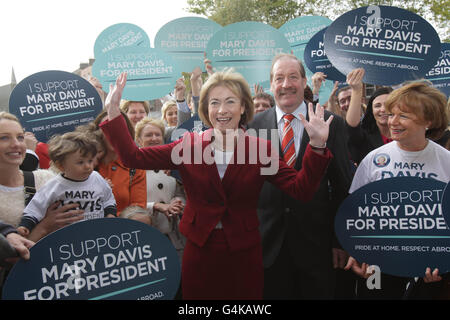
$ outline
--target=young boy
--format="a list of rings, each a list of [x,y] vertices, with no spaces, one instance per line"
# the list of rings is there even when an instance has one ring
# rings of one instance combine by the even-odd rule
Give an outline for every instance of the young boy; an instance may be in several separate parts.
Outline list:
[[[56,201],[60,201],[62,205],[75,202],[79,203],[79,209],[84,210],[84,220],[108,217],[115,217],[117,212],[116,205],[112,190],[102,176],[95,171],[93,171],[95,158],[97,153],[97,142],[82,132],[69,132],[62,135],[54,136],[49,142],[49,156],[53,163],[60,172],[59,174],[47,182],[34,196],[24,210],[24,214],[18,228],[19,233],[23,235],[28,235],[35,225],[43,219],[49,206]]]

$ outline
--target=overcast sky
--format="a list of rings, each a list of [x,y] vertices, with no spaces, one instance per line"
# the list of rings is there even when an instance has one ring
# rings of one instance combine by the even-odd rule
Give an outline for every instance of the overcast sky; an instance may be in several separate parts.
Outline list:
[[[12,0],[0,2],[0,10],[1,14],[0,23],[1,46],[0,51],[0,86],[11,83],[11,69],[14,68],[17,82],[34,73],[47,70],[59,70],[71,72],[77,69],[82,62],[88,62],[90,58],[94,58],[93,47],[97,37],[105,28],[118,23],[132,23],[142,28],[148,34],[153,48],[155,34],[165,24],[174,19],[194,15],[184,10],[187,6],[186,0],[165,0],[161,1],[145,0],[78,0],[74,1],[62,0]]]

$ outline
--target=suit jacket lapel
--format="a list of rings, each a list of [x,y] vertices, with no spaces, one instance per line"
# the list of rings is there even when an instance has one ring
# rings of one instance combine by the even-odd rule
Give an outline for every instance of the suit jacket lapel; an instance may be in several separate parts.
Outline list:
[[[244,158],[247,164],[248,159],[247,155],[248,149],[246,134],[245,132],[241,132],[238,138],[238,143],[235,147],[232,158],[227,166],[225,173],[222,180],[221,180],[223,188],[227,191],[230,187],[233,188],[233,182],[239,180],[239,175],[241,174],[241,170],[246,166],[240,166],[238,162],[243,160],[241,154],[238,160],[238,153],[245,152],[245,156]],[[240,149],[238,151],[238,144],[245,142],[244,150]]]
[[[294,166],[294,167],[296,170],[300,170],[302,167],[302,160],[306,150],[307,145],[309,142],[310,141],[308,133],[307,134],[306,129],[304,129],[303,132],[301,139],[301,141],[299,151],[297,155],[296,162]],[[308,110],[307,108],[306,120],[308,120],[309,122],[309,117]]]
[[[214,162],[211,164],[207,164],[204,160],[203,156],[205,155],[205,149],[211,144],[213,136],[213,129],[209,129],[203,133],[201,138],[202,148],[202,165],[201,170],[204,171],[198,174],[206,174],[211,178],[211,182],[214,188],[223,196],[225,196],[225,194],[216,164]],[[213,152],[211,154],[212,158],[214,158]]]

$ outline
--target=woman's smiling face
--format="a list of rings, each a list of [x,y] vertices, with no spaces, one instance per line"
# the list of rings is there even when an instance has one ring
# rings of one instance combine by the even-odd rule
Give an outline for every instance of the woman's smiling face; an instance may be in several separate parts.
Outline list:
[[[0,165],[15,165],[19,166],[23,161],[25,157],[26,153],[26,148],[24,132],[22,126],[18,122],[11,120],[6,119],[2,119],[0,122]]]
[[[208,95],[208,111],[209,119],[213,127],[219,130],[223,133],[226,133],[226,130],[234,130],[238,128],[241,117],[245,109],[241,102],[241,99],[237,96],[227,87],[222,85],[211,89]]]
[[[373,101],[372,105],[372,109],[373,115],[378,126],[387,126],[388,122],[388,117],[385,111],[385,102],[388,96],[388,94],[383,94],[381,95],[376,97]]]
[[[392,139],[398,142],[401,148],[408,151],[416,151],[421,150],[426,139],[426,130],[430,123],[427,122],[418,115],[414,113],[405,106],[400,107],[396,104],[392,109],[390,114],[388,114],[388,124]]]

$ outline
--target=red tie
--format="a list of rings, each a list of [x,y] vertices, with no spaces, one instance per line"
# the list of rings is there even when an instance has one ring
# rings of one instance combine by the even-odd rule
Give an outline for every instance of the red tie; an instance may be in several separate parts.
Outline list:
[[[295,117],[291,114],[285,114],[283,117],[284,123],[282,143],[282,147],[283,157],[288,166],[293,167],[295,163],[296,156],[295,151],[294,136],[292,127],[291,122]]]

